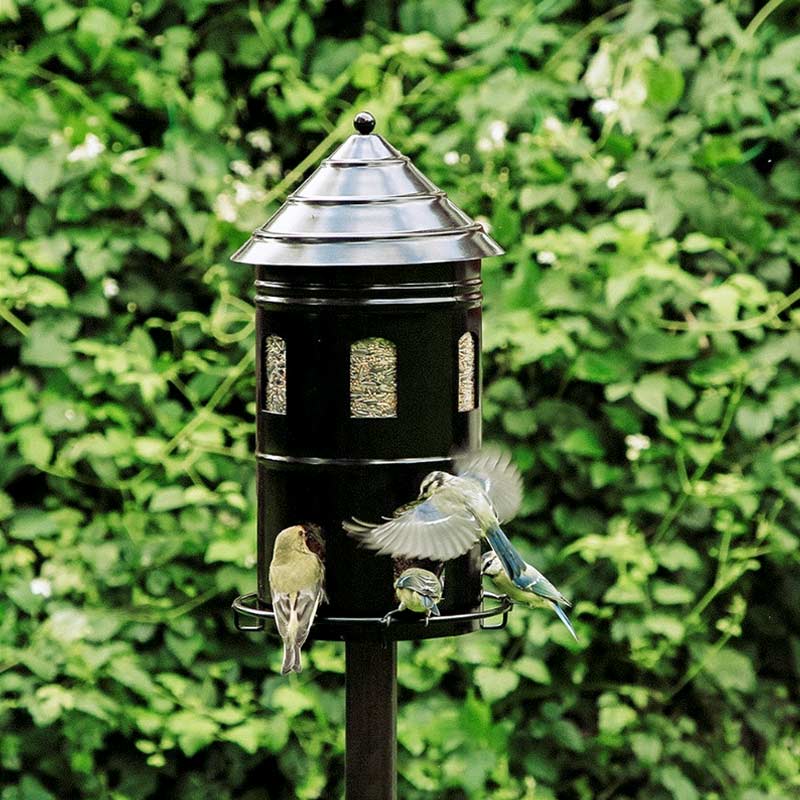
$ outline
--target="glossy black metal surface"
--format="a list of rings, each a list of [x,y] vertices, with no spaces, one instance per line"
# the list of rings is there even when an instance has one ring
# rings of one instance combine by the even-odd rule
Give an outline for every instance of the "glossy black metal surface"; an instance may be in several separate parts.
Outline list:
[[[259,512],[258,517],[258,590],[261,603],[269,604],[268,570],[274,540],[280,530],[299,521],[311,520],[323,527],[326,543],[326,590],[330,602],[320,612],[331,617],[379,617],[395,606],[393,560],[362,548],[342,530],[341,523],[352,516],[378,520],[414,497],[425,474],[435,469],[451,469],[451,455],[480,446],[480,408],[458,411],[458,340],[465,333],[471,333],[480,352],[480,286],[478,261],[445,264],[358,268],[347,266],[321,274],[317,271],[263,266],[257,272],[258,399],[257,442]],[[350,349],[353,342],[376,335],[392,342],[397,349],[397,416],[376,419],[350,417]],[[442,613],[447,615],[477,611],[480,601],[479,547],[446,565]],[[279,335],[287,345],[287,392],[286,415],[265,412],[263,362],[266,337]],[[314,626],[318,638],[374,638],[375,632],[357,624],[347,627]],[[453,619],[430,630],[427,635],[444,636],[470,632],[477,626],[473,620]],[[419,629],[400,626],[392,631],[393,638],[418,638]]]
[[[346,646],[346,739],[345,790],[347,800],[394,800],[397,796],[396,743],[397,691],[397,643],[348,642]]]
[[[353,122],[358,132],[351,136],[289,197],[284,205],[232,257],[234,261],[255,265],[290,266],[320,266],[418,264],[477,259],[502,253],[502,249],[484,231],[482,227],[447,199],[446,195],[412,165],[408,159],[379,135],[371,133],[376,121],[368,112],[361,112]]]

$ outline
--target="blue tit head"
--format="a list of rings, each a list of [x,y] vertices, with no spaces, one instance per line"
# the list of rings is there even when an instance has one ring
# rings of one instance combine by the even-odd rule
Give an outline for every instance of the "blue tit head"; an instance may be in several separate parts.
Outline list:
[[[429,497],[438,489],[442,486],[450,476],[446,472],[440,471],[433,471],[424,478],[420,486],[419,500]]]
[[[496,554],[491,549],[483,554],[481,562],[481,573],[490,577],[494,577],[504,571],[502,565]]]

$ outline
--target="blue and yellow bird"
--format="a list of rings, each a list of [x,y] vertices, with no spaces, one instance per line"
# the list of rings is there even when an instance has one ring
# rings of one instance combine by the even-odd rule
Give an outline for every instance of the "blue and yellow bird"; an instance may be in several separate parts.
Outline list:
[[[394,587],[400,604],[397,609],[391,611],[384,616],[382,621],[388,625],[393,615],[406,609],[419,613],[425,614],[425,625],[429,624],[431,615],[440,616],[438,605],[443,595],[443,584],[439,577],[431,571],[414,566],[404,570],[394,582]]]
[[[418,499],[397,509],[392,517],[382,523],[374,524],[355,519],[343,523],[343,527],[366,547],[391,556],[444,561],[453,559],[467,552],[482,539],[486,539],[500,560],[511,580],[518,580],[527,566],[501,529],[501,523],[515,517],[521,504],[523,489],[521,476],[507,454],[495,448],[486,448],[480,452],[456,459],[456,474],[439,471],[430,472],[421,482]]]
[[[530,564],[525,563],[525,568],[519,577],[512,582],[494,551],[487,551],[482,558],[482,574],[488,577],[497,589],[506,595],[515,603],[531,607],[551,607],[577,642],[577,636],[563,606],[571,607],[571,603],[546,577]]]

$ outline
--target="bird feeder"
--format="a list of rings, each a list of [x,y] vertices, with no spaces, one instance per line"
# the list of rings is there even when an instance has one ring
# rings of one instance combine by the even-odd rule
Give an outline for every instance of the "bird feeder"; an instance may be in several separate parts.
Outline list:
[[[504,252],[480,226],[459,209],[401,153],[374,131],[375,119],[363,112],[355,117],[355,131],[233,256],[232,261],[255,266],[257,408],[258,590],[233,602],[238,628],[259,631],[272,616],[267,576],[275,537],[285,527],[308,521],[320,526],[324,535],[327,604],[320,607],[311,637],[347,641],[347,797],[363,799],[393,797],[396,641],[464,634],[490,624],[483,620],[496,615],[504,625],[509,603],[483,605],[479,546],[445,565],[441,616],[429,620],[402,614],[386,626],[380,620],[396,605],[393,583],[401,564],[363,548],[341,528],[343,519],[378,520],[416,495],[422,478],[432,470],[452,470],[454,455],[480,448],[481,259]]]

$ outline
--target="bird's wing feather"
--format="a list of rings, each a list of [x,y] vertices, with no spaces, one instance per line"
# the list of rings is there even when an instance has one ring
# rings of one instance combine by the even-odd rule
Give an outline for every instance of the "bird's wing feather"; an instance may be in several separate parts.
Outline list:
[[[355,519],[343,523],[344,529],[356,538],[365,546],[378,552],[396,557],[418,558],[445,561],[458,557],[480,540],[480,525],[466,508],[443,508],[436,504],[434,496],[405,510],[397,516],[379,525],[375,525]]]
[[[296,616],[296,626],[294,639],[292,643],[298,647],[302,647],[308,636],[320,603],[324,595],[322,584],[294,593],[273,593],[272,605],[275,616],[276,626],[281,637],[285,641],[291,638],[292,616]]]
[[[557,588],[541,573],[532,566],[528,564],[525,571],[515,582],[518,587],[527,591],[530,591],[543,598],[569,607],[571,604]]]
[[[398,588],[410,589],[416,592],[423,597],[436,598],[441,596],[442,589],[441,584],[434,574],[426,571],[408,570],[401,575],[396,584]]]
[[[523,485],[521,476],[508,453],[495,447],[486,447],[477,453],[467,454],[456,459],[456,469],[459,476],[476,482],[489,497],[499,520],[503,522],[513,518],[518,513],[523,497]]]

